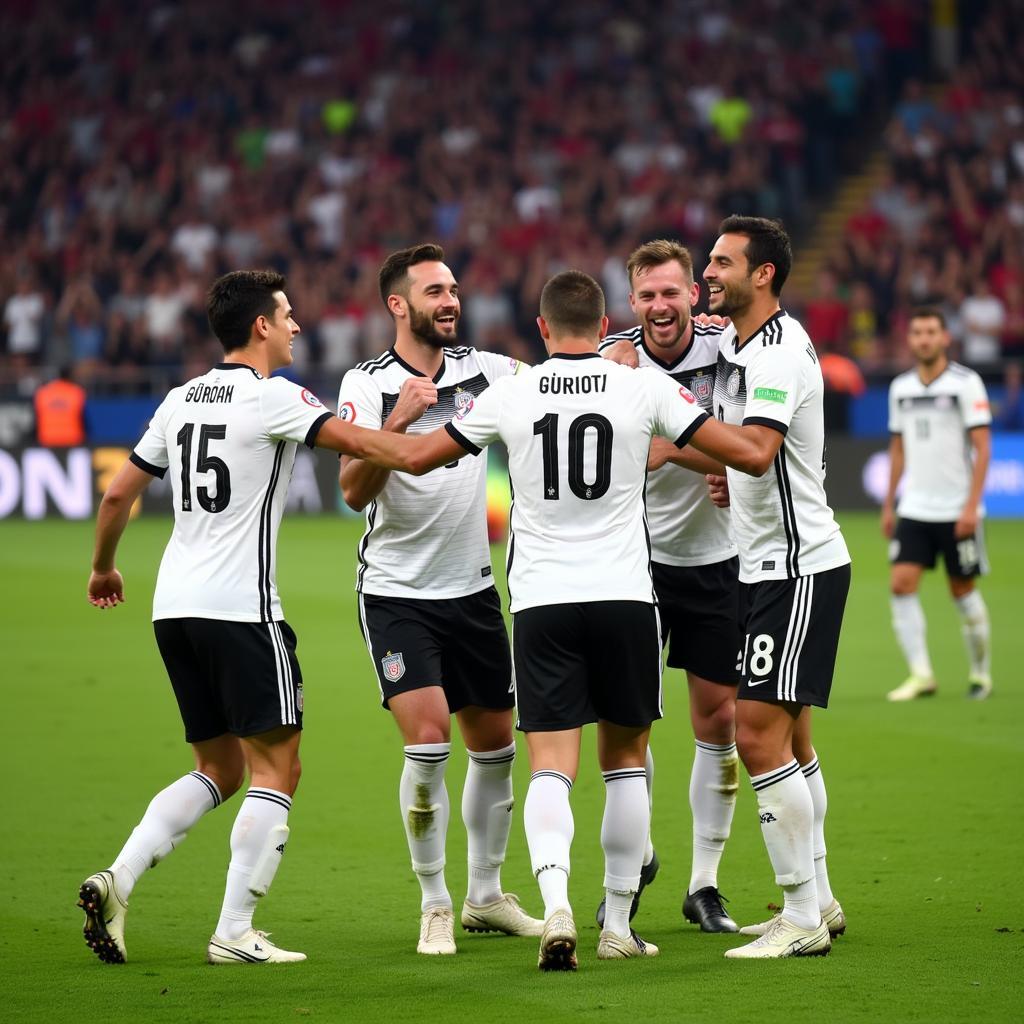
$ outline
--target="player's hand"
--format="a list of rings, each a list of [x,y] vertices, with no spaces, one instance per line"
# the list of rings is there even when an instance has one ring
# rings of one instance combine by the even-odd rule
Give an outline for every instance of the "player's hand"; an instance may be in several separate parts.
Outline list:
[[[895,529],[895,516],[891,507],[883,507],[881,515],[881,529],[884,536],[889,539],[893,537]]]
[[[611,345],[600,353],[603,357],[613,362],[632,368],[639,368],[639,360],[636,349],[631,341],[623,339]]]
[[[406,380],[402,386],[396,405],[388,419],[387,428],[397,431],[403,431],[422,416],[426,410],[438,402],[438,393],[436,383],[425,377],[413,377]]]
[[[731,322],[730,318],[706,313],[701,313],[693,316],[694,323],[704,326],[728,327]]]
[[[653,471],[659,469],[667,463],[672,455],[678,451],[673,443],[664,438],[656,436],[652,437],[648,459],[648,471]]]
[[[107,572],[101,573],[93,571],[89,579],[87,595],[90,604],[101,609],[112,608],[125,601],[123,578],[118,570],[113,569]]]
[[[708,488],[709,498],[718,508],[728,508],[730,505],[730,500],[727,477],[723,476],[708,474],[705,478]]]
[[[978,515],[976,509],[965,509],[955,524],[954,529],[954,536],[956,540],[961,540],[973,537],[977,530],[978,526]]]

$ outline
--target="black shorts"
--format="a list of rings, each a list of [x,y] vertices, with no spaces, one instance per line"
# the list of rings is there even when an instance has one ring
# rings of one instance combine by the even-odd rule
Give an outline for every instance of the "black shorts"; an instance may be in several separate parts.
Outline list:
[[[512,640],[519,729],[526,732],[564,730],[603,720],[622,726],[643,727],[662,717],[660,633],[656,606],[638,601],[598,601],[533,607],[513,614]]]
[[[948,576],[969,578],[988,573],[988,568],[982,526],[980,522],[974,536],[959,540],[954,536],[955,522],[927,522],[900,517],[897,523],[895,533],[890,545],[890,563],[913,563],[930,569],[935,567],[938,554],[942,555]]]
[[[741,628],[744,636],[740,685],[736,698],[827,707],[832,682],[843,615],[851,578],[851,569],[848,565],[794,579],[765,581],[740,585],[741,605]]]
[[[510,650],[498,593],[492,586],[478,593],[454,599],[412,599],[361,594],[357,597],[361,629],[378,679],[382,705],[386,709],[390,698],[402,693],[431,686],[442,686],[451,714],[469,706],[506,710],[514,706]]]
[[[652,562],[653,577],[659,605],[662,643],[668,647],[667,667],[683,669],[709,681],[735,686],[739,683],[738,662],[741,638],[738,622],[739,600],[738,557],[709,565],[681,567]]]
[[[154,626],[157,643],[177,699],[188,743],[200,742],[228,733],[243,737],[261,734],[283,725],[303,726],[303,687],[301,671],[295,654],[297,643],[295,633],[286,622],[241,622],[196,618],[156,619]]]

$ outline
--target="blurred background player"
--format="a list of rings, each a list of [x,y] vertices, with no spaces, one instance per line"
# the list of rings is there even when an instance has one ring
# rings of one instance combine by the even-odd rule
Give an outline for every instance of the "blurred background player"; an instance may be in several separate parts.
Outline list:
[[[702,473],[724,473],[722,467],[690,448],[681,449],[657,436],[653,440],[645,495],[652,552],[652,570],[658,602],[663,647],[668,646],[667,666],[686,670],[691,719],[696,745],[689,790],[693,826],[691,874],[682,914],[708,932],[736,932],[737,926],[725,911],[718,888],[718,866],[731,828],[738,787],[738,761],[735,743],[735,688],[738,683],[738,558],[729,531],[729,513],[710,502]],[[629,303],[640,323],[630,330],[607,336],[600,349],[606,356],[618,342],[634,347],[638,364],[665,374],[692,393],[703,410],[711,412],[721,327],[696,324],[690,314],[699,297],[689,251],[677,241],[653,240],[632,251],[626,266],[630,286]],[[649,838],[640,889],[654,879],[659,863]],[[649,749],[646,769],[649,792],[653,781],[653,757]],[[603,904],[598,911],[599,924],[604,917]]]
[[[357,582],[360,627],[379,682],[382,705],[391,711],[404,741],[404,765],[399,788],[401,812],[414,870],[421,886],[421,928],[417,951],[424,954],[455,954],[454,916],[444,874],[449,802],[444,776],[450,751],[451,717],[454,713],[467,748],[468,764],[462,807],[468,838],[469,883],[460,919],[466,930],[537,936],[543,923],[527,916],[501,888],[500,874],[511,826],[514,700],[509,645],[491,567],[486,518],[486,460],[453,461],[422,478],[398,475],[358,459],[342,458],[339,480],[346,503],[356,511],[366,510],[366,530],[359,544]],[[424,244],[391,254],[379,272],[380,295],[395,323],[395,343],[386,352],[346,373],[339,392],[339,417],[358,426],[400,433],[424,433],[449,420],[494,382],[517,371],[517,360],[456,345],[461,308],[457,283],[438,245]]]
[[[741,629],[744,635],[736,713],[737,746],[757,796],[762,832],[778,885],[784,890],[784,909],[774,920],[740,929],[759,938],[725,953],[729,958],[772,958],[828,954],[832,935],[845,931],[845,916],[831,892],[825,861],[824,821],[828,799],[811,737],[811,706],[827,706],[851,572],[847,547],[824,494],[823,379],[814,348],[802,326],[781,308],[779,296],[793,262],[789,238],[778,223],[761,218],[733,216],[724,220],[703,276],[709,287],[709,311],[733,319],[721,336],[713,402],[719,418],[750,431],[760,453],[752,476],[728,470],[732,535],[740,551]]]
[[[154,631],[195,757],[196,768],[156,795],[110,868],[88,877],[80,888],[85,940],[104,963],[125,962],[124,926],[129,897],[141,875],[170,853],[204,814],[236,793],[248,771],[250,782],[231,833],[231,857],[221,915],[206,954],[215,965],[305,961],[305,954],[280,949],[251,924],[257,900],[269,890],[290,835],[287,820],[300,774],[299,750],[303,713],[303,689],[294,633],[284,619],[276,585],[276,543],[298,442],[342,450],[351,428],[334,418],[309,391],[270,373],[291,364],[293,338],[299,333],[281,275],[272,271],[238,271],[216,280],[208,295],[208,321],[224,348],[224,360],[205,374],[171,391],[103,497],[97,516],[96,543],[87,599],[101,610],[124,602],[123,580],[113,561],[134,502],[152,481],[171,470],[175,524],[160,567],[153,604]]]
[[[911,673],[907,681],[888,693],[889,701],[906,701],[936,693],[937,687],[926,643],[926,623],[917,592],[923,570],[934,568],[939,553],[944,561],[951,595],[959,613],[969,660],[968,697],[981,701],[993,691],[990,668],[990,624],[986,605],[975,585],[976,577],[987,572],[982,521],[984,514],[982,495],[991,452],[991,414],[985,387],[978,373],[947,358],[950,339],[942,312],[926,307],[915,312],[910,320],[907,342],[917,365],[894,379],[889,391],[890,481],[882,512],[882,532],[890,539],[892,624]],[[897,489],[906,471],[906,477],[898,505],[898,520],[894,512]]]

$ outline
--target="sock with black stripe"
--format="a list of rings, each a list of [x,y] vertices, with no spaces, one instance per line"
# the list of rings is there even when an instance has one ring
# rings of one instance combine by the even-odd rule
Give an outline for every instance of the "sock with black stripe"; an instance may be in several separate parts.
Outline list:
[[[697,740],[690,781],[689,795],[693,825],[692,847],[693,859],[688,892],[693,893],[710,886],[718,888],[717,874],[725,843],[730,834],[738,792],[738,757],[735,743],[719,745]]]
[[[145,813],[111,866],[118,894],[126,903],[141,874],[155,865],[183,841],[187,833],[205,813],[220,805],[222,798],[217,785],[207,776],[197,771],[193,771],[159,792],[151,801]]]
[[[462,812],[468,840],[468,886],[466,900],[478,906],[488,904],[501,899],[500,869],[504,861],[511,826],[513,803],[512,770],[516,751],[515,742],[499,750],[479,752],[467,750],[468,762],[462,802]]]
[[[605,872],[606,906],[604,928],[626,939],[630,933],[629,914],[634,893],[638,890],[641,870],[650,823],[650,807],[646,789],[646,772],[644,767],[631,767],[602,772],[606,787],[606,800],[601,832],[601,842],[605,857]]]
[[[446,861],[445,849],[450,810],[449,798],[445,782],[445,772],[450,753],[450,743],[435,743],[404,746],[404,765],[399,787],[400,805],[413,868],[421,888],[421,911],[437,907],[452,909],[452,900],[446,885],[444,870]]]
[[[830,886],[827,868],[824,823],[828,805],[827,794],[818,758],[815,752],[813,760],[801,768],[806,780],[812,801],[813,811],[813,852],[816,887],[819,909],[823,911],[831,906],[835,898]]]
[[[249,889],[250,880],[271,829],[280,825],[286,825],[292,801],[286,794],[268,788],[252,787],[246,793],[235,820],[230,839],[231,859],[228,870],[223,904],[215,933],[219,938],[229,941],[241,938],[252,926],[252,920],[258,898]],[[268,887],[280,858],[271,868],[266,879]]]
[[[807,781],[794,758],[788,763],[767,773],[751,777],[751,782],[756,793],[762,832],[777,883],[782,887],[784,894],[783,917],[801,928],[816,928],[821,920],[815,881],[813,834],[813,804]]]
[[[571,909],[568,896],[568,880],[570,872],[570,849],[574,833],[574,823],[569,797],[574,782],[567,776],[554,770],[537,770],[532,776],[524,804],[524,823],[533,872],[538,882],[544,903],[544,918],[549,918],[557,909]]]

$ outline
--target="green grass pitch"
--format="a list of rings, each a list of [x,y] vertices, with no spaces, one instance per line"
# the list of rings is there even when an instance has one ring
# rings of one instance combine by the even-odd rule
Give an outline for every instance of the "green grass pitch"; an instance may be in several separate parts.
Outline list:
[[[128,965],[102,966],[84,946],[75,899],[80,879],[109,862],[154,793],[192,767],[148,622],[152,584],[169,523],[143,520],[130,525],[118,560],[127,582],[128,604],[100,614],[84,601],[92,524],[5,522],[0,527],[3,588],[4,704],[0,1016],[9,1021],[326,1021],[755,1020],[760,1022],[1020,1020],[1024,961],[1024,900],[1021,871],[1024,632],[1017,621],[1024,566],[1021,523],[995,522],[987,527],[994,572],[983,584],[993,621],[995,696],[981,705],[965,701],[966,662],[954,609],[938,574],[927,576],[923,594],[941,693],[931,700],[893,707],[883,695],[905,675],[889,626],[884,545],[873,517],[840,516],[854,556],[854,574],[831,709],[817,716],[816,739],[831,800],[827,828],[832,881],[851,923],[829,958],[779,963],[730,963],[721,956],[735,938],[702,935],[679,916],[690,860],[687,789],[692,747],[681,675],[666,675],[666,718],[653,729],[656,762],[654,836],[663,866],[636,923],[663,951],[650,963],[598,964],[593,911],[601,893],[599,830],[603,788],[587,733],[584,765],[572,798],[576,820],[571,891],[580,928],[580,969],[575,975],[542,975],[535,969],[535,941],[459,934],[456,958],[417,957],[418,888],[410,871],[398,811],[399,737],[383,711],[356,624],[352,586],[358,524],[332,519],[288,519],[281,533],[279,582],[288,619],[297,630],[307,698],[303,780],[296,799],[288,857],[256,921],[310,958],[304,965],[257,969],[208,968],[203,954],[218,913],[236,799],[200,822],[186,842],[138,885],[127,921]],[[744,785],[719,878],[734,918],[760,920],[779,897],[761,841],[752,792]],[[448,778],[452,801],[448,877],[456,902],[465,891],[464,833],[458,811],[465,760],[457,742]],[[518,808],[503,879],[533,913],[540,912]],[[520,802],[529,776],[522,748],[515,781]]]

